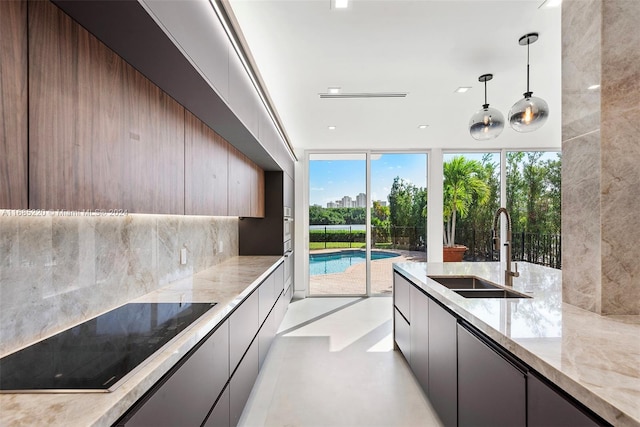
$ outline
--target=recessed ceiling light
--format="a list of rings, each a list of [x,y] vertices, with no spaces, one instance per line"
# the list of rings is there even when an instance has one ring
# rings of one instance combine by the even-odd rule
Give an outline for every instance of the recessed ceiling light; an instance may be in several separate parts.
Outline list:
[[[336,94],[340,93],[341,88],[339,87],[329,87],[328,89],[328,93],[331,94]]]
[[[599,84],[595,84],[588,87],[589,90],[594,90],[600,88],[600,85]]]
[[[454,91],[457,93],[464,93],[468,91],[472,87],[459,87]]]
[[[348,6],[348,1],[350,0],[334,0],[334,8],[338,9],[347,8]]]
[[[545,0],[541,5],[539,8],[554,8],[558,7],[562,4],[562,0]]]
[[[419,125],[418,128],[421,129],[426,129],[429,125],[422,124],[424,125]]]
[[[331,130],[335,130],[336,128],[336,126],[328,126],[328,129]]]

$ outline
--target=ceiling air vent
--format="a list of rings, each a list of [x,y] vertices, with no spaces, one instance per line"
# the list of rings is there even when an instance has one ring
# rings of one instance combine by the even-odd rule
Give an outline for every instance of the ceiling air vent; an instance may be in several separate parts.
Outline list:
[[[345,99],[368,98],[403,98],[407,96],[407,93],[401,92],[380,92],[376,93],[320,93],[319,95],[321,99]]]

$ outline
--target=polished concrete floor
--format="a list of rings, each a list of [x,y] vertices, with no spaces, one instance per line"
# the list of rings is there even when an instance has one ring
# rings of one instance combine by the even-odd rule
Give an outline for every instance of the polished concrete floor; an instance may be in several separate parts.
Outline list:
[[[308,298],[292,302],[264,364],[242,416],[239,426],[354,426],[441,426],[440,422],[400,353],[392,350],[392,299],[388,297],[366,298]]]

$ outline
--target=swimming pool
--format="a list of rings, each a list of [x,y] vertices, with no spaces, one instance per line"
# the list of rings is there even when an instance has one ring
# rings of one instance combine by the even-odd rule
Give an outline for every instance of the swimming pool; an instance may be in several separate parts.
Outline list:
[[[366,252],[359,250],[348,250],[339,252],[316,254],[309,254],[310,275],[320,275],[345,272],[348,267],[365,261]],[[377,251],[371,251],[371,259],[373,260],[397,257],[399,254],[393,252]]]

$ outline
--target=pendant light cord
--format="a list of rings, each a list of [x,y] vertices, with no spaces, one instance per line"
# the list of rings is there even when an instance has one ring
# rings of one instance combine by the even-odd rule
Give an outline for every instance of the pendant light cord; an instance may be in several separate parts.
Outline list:
[[[487,106],[488,106],[487,99],[487,82],[486,80],[484,81],[485,103],[483,103]]]
[[[527,41],[527,88],[526,92],[528,93],[530,92],[529,87],[529,71],[530,67],[529,62],[529,49],[530,43],[531,42]]]

